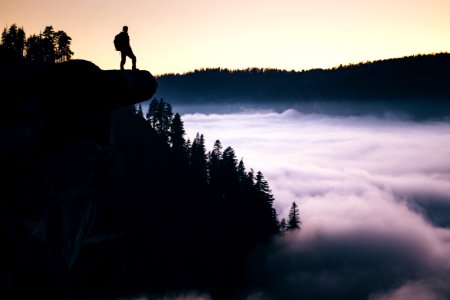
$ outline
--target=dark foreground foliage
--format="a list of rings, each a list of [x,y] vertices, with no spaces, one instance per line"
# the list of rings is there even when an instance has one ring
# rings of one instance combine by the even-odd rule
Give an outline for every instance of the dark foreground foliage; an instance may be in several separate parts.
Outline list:
[[[192,142],[185,140],[183,124],[178,114],[173,115],[170,104],[156,98],[150,105],[149,112],[144,119],[142,109],[127,108],[117,111],[114,118],[112,156],[114,160],[114,169],[110,185],[97,209],[96,219],[91,235],[82,251],[73,276],[72,287],[78,294],[73,297],[95,299],[139,293],[164,294],[169,292],[190,290],[205,291],[217,299],[230,299],[243,291],[251,279],[246,276],[249,256],[255,246],[269,241],[279,230],[276,212],[272,205],[274,199],[267,182],[261,172],[246,170],[243,161],[238,161],[231,146],[223,149],[219,139],[215,143],[213,149],[207,153],[202,134],[198,134]]]

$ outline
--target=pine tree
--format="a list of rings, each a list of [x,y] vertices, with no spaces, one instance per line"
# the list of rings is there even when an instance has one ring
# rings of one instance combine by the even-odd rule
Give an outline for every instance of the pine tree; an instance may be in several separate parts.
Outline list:
[[[294,202],[293,202],[290,209],[289,213],[287,226],[286,229],[287,230],[291,231],[300,229],[301,222],[300,219],[298,205]]]
[[[227,147],[224,151],[222,155],[222,160],[223,176],[229,178],[236,178],[237,180],[237,160],[236,158],[234,149],[230,147]]]
[[[161,97],[159,101],[155,98],[150,102],[148,111],[146,116],[148,121],[152,128],[156,130],[156,131],[161,137],[161,138],[167,142],[169,138],[173,115],[172,110],[172,106],[168,103],[166,103]]]
[[[22,58],[25,47],[25,33],[23,28],[19,28],[16,24],[12,24],[8,30],[5,26],[2,34],[1,41],[3,47],[10,50],[14,54],[16,58]]]
[[[72,39],[66,33],[66,32],[59,30],[61,31],[57,31],[54,35],[55,41],[55,56],[56,62],[62,62],[66,61],[70,59],[74,53],[70,48],[71,41]]]
[[[274,200],[274,198],[271,190],[261,171],[258,171],[256,176],[256,180],[255,185],[256,189],[263,195],[264,199],[268,204],[272,205]]]
[[[224,193],[229,195],[236,198],[239,193],[239,179],[237,169],[237,161],[234,149],[228,146],[224,151],[222,155],[221,171],[223,180]]]
[[[214,191],[221,192],[222,192],[222,168],[221,164],[222,156],[222,146],[220,140],[216,140],[214,144],[213,150],[209,153],[208,157],[209,157],[208,165],[209,173],[209,182]]]
[[[264,222],[267,229],[267,234],[273,234],[278,232],[278,221],[276,211],[273,206],[274,197],[268,183],[264,177],[261,171],[258,171],[256,176],[255,187],[260,208],[260,212],[264,217]]]
[[[42,47],[42,41],[41,36],[33,34],[27,39],[26,44],[26,59],[30,61],[40,62],[44,60],[44,51]]]
[[[46,26],[43,33],[41,35],[41,46],[43,50],[43,61],[49,63],[53,63],[56,61],[55,38],[55,32],[52,26]]]
[[[181,160],[186,161],[187,159],[187,154],[186,141],[184,138],[185,132],[183,123],[179,114],[176,113],[172,121],[170,132],[169,140],[171,145],[172,153]]]
[[[157,121],[158,103],[157,99],[155,98],[153,98],[149,104],[149,107],[147,111],[146,118],[151,127],[155,129]]]
[[[243,159],[241,159],[237,167],[237,175],[241,189],[244,188],[244,187],[247,182],[247,176]]]
[[[202,134],[197,133],[195,138],[192,143],[190,157],[190,163],[193,175],[194,178],[201,183],[207,183],[207,161],[206,150],[204,144],[204,138]]]
[[[187,140],[186,139],[185,148],[187,151],[188,162],[190,163],[191,157],[192,148],[192,144],[189,138]]]

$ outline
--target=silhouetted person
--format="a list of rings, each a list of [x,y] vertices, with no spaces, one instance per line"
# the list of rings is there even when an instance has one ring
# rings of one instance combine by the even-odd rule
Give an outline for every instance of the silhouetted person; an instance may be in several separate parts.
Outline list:
[[[126,59],[127,55],[132,61],[132,69],[136,71],[136,57],[133,52],[130,45],[130,41],[128,33],[128,28],[127,26],[123,26],[123,31],[118,34],[115,39],[114,42],[116,49],[117,50],[121,52],[121,56],[120,69],[124,71],[124,66]]]

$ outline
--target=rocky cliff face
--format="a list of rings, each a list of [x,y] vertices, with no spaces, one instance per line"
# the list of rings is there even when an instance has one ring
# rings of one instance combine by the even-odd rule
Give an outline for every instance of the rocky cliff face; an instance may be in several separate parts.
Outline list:
[[[111,165],[110,125],[112,112],[118,108],[147,100],[156,92],[157,83],[148,71],[104,71],[88,61],[75,60],[64,63],[44,66],[18,65],[0,66],[1,97],[0,126],[0,163],[2,175],[0,182],[0,237],[2,246],[0,250],[0,298],[21,299],[27,297],[64,299],[69,297],[67,286],[71,269],[86,238],[95,213],[97,196],[108,183],[108,176]]]

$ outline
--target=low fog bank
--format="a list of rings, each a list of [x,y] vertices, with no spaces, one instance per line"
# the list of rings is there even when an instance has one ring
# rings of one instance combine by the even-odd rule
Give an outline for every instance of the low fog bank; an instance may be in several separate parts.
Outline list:
[[[176,112],[182,114],[204,113],[202,114],[230,114],[239,113],[272,112],[281,113],[289,109],[293,109],[304,114],[322,114],[332,116],[365,116],[390,117],[394,116],[406,119],[419,120],[442,119],[449,119],[450,115],[450,101],[404,100],[363,100],[359,101],[353,100],[313,100],[291,101],[248,100],[238,101],[234,99],[226,103],[217,103],[209,102],[197,104],[178,102],[170,102],[174,107]],[[148,108],[148,103],[143,106]]]
[[[116,300],[212,300],[210,296],[206,293],[201,293],[194,291],[189,291],[191,292],[181,293],[168,293],[168,294],[164,296],[146,295],[137,296],[130,298],[120,298]]]
[[[413,299],[435,300],[450,299],[450,188],[450,122],[432,120],[417,122],[391,114],[380,116],[346,116],[303,113],[290,109],[279,113],[274,111],[270,112],[227,114],[186,114],[182,116],[188,136],[192,140],[197,132],[205,134],[207,148],[211,149],[215,139],[220,138],[223,146],[232,146],[247,165],[262,171],[268,180],[276,199],[275,205],[281,217],[286,217],[290,205],[294,200],[299,206],[303,226],[301,231],[278,238],[269,249],[261,249],[252,266],[253,278],[255,283],[254,292],[248,299],[344,299],[399,300]]]

